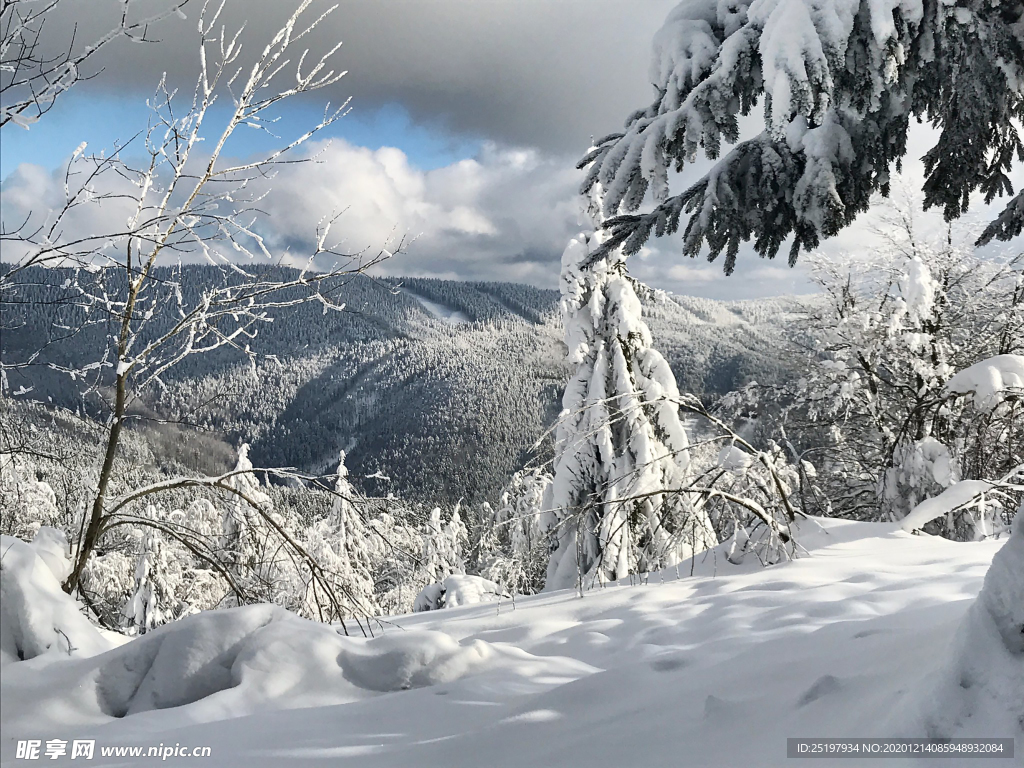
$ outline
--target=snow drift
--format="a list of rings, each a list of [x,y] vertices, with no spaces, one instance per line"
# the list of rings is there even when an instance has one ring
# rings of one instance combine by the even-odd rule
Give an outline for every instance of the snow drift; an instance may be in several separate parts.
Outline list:
[[[458,574],[446,577],[443,581],[427,585],[415,598],[412,612],[418,612],[456,607],[484,602],[491,602],[510,597],[497,583],[479,576]]]
[[[1024,506],[1014,519],[1012,536],[993,559],[980,593],[960,624],[945,662],[935,676],[939,682],[928,681],[922,688],[920,706],[927,735],[937,737],[990,737],[995,734],[1021,736],[1024,731]]]
[[[67,542],[61,532],[49,527],[41,527],[30,544],[10,536],[0,536],[0,665],[47,656],[79,657],[90,656],[108,649],[110,645],[80,611],[78,604],[61,589],[60,581],[71,570],[66,555]]]
[[[461,643],[441,631],[391,629],[382,637],[343,637],[335,627],[305,620],[279,607],[263,604],[201,613],[170,623],[113,648],[79,611],[74,601],[61,590],[57,577],[32,545],[4,536],[2,611],[4,672],[2,724],[4,733],[56,733],[69,724],[92,725],[171,710],[173,714],[162,714],[163,722],[188,723],[243,716],[257,711],[347,703],[381,693],[447,683],[473,674],[505,668],[525,678],[555,674],[577,676],[592,670],[572,660],[541,659],[507,645],[475,640]]]
[[[794,533],[811,555],[765,569],[749,558],[738,566],[726,560],[727,545],[717,546],[674,570],[652,575],[646,584],[609,583],[579,599],[571,590],[516,599],[516,609],[502,601],[396,617],[378,639],[351,638],[269,606],[251,606],[193,616],[90,658],[53,654],[3,667],[2,758],[13,766],[14,739],[93,738],[103,744],[173,743],[211,745],[216,764],[225,768],[396,766],[564,766],[646,763],[695,766],[787,766],[785,736],[1018,736],[1024,653],[1020,648],[1022,535],[967,544],[903,532],[897,525],[802,519]],[[98,757],[91,765],[119,765],[125,761]]]

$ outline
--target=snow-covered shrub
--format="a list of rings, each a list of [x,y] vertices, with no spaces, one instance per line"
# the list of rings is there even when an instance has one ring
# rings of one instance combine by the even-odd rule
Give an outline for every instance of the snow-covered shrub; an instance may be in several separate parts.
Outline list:
[[[127,628],[130,634],[142,634],[174,618],[167,608],[175,602],[174,587],[169,578],[172,566],[168,559],[161,533],[152,527],[143,531],[141,551],[135,569],[133,592],[124,610]],[[156,509],[151,507],[151,515],[156,516]]]
[[[790,444],[782,445],[760,428],[759,420],[750,416],[756,405],[757,388],[754,384],[721,399],[713,411],[709,411],[693,396],[683,397],[682,404],[702,424],[690,452],[694,479],[690,487],[691,495],[709,517],[720,540],[728,542],[727,558],[738,564],[750,553],[764,564],[772,564],[791,558],[797,550],[791,526],[797,514],[807,512],[806,495],[816,493],[816,470],[808,461],[793,455]]]
[[[334,490],[335,494],[329,517],[311,522],[302,533],[305,549],[322,571],[322,579],[314,579],[310,564],[305,565],[303,571],[306,584],[306,592],[302,611],[303,615],[324,620],[339,619],[349,616],[374,616],[380,611],[376,601],[372,574],[379,541],[362,520],[361,509],[366,509],[366,503],[358,497],[348,478],[344,450],[339,459]],[[323,591],[330,591],[334,595],[323,595]]]
[[[491,602],[511,596],[496,583],[485,578],[465,574],[449,576],[440,582],[430,584],[423,588],[414,600],[412,610],[418,612],[448,608],[485,602]]]
[[[0,453],[0,532],[29,541],[40,526],[53,525],[58,517],[55,494],[50,484],[34,479],[34,467],[28,457],[10,453]]]
[[[481,529],[478,556],[478,573],[515,594],[534,594],[543,588],[549,552],[549,541],[542,524],[544,499],[552,480],[550,475],[538,469],[526,469],[516,473],[502,494],[497,510],[493,510],[488,504],[483,505],[479,523]]]
[[[962,479],[999,479],[1024,461],[1024,400],[1014,388],[1014,363],[1024,351],[1024,256],[1006,260],[979,257],[972,248],[945,244],[932,245],[909,229],[892,237],[892,246],[839,264],[819,255],[811,260],[813,275],[826,294],[825,305],[811,315],[803,374],[794,386],[764,394],[765,421],[784,430],[801,452],[813,455],[823,495],[812,500],[821,512],[868,520],[900,520],[921,502]],[[1015,504],[963,509],[929,524],[927,531],[959,539],[974,539],[980,530],[997,530],[1006,523]]]
[[[465,572],[465,551],[468,544],[468,534],[460,515],[461,504],[457,504],[447,524],[442,522],[440,508],[436,507],[432,509],[423,531],[422,550],[420,568],[429,581],[440,581],[451,574],[460,574]]]

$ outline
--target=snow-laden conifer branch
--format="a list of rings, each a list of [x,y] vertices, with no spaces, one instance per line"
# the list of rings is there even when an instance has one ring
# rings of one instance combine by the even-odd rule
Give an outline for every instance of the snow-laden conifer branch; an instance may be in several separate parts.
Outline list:
[[[578,164],[588,170],[581,188],[585,194],[600,186],[604,224],[611,234],[594,254],[596,259],[621,247],[626,255],[636,253],[648,238],[677,232],[682,214],[690,214],[684,237],[684,253],[694,256],[706,245],[712,260],[724,251],[726,272],[732,272],[740,243],[751,242],[760,255],[772,258],[790,237],[790,261],[848,225],[867,208],[874,194],[888,195],[891,175],[902,166],[911,118],[928,119],[939,131],[937,142],[925,155],[925,207],[940,206],[948,222],[964,213],[974,191],[989,201],[1013,191],[1008,178],[1014,163],[1024,162],[1024,39],[1020,8],[977,0],[955,7],[941,4],[855,0],[720,3],[716,0],[685,0],[674,9],[655,38],[650,77],[657,93],[651,105],[630,115],[624,131],[600,139]],[[711,170],[685,192],[670,197],[669,171],[693,162],[700,151],[715,162]],[[1021,206],[1012,203],[982,237],[1006,239],[1021,231]],[[745,137],[740,119],[752,112],[762,98],[765,131]],[[722,156],[723,143],[736,146]]]

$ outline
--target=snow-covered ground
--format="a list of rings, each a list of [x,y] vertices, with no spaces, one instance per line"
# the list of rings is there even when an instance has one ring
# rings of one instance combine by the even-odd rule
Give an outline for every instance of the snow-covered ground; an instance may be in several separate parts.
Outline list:
[[[781,566],[731,565],[715,549],[682,570],[652,577],[647,584],[611,586],[579,596],[563,592],[400,617],[376,640],[351,639],[262,605],[189,618],[96,656],[51,653],[4,665],[2,680],[2,765],[28,765],[14,756],[17,739],[95,739],[98,747],[91,765],[145,765],[155,759],[101,757],[98,746],[175,744],[212,747],[211,759],[169,758],[166,763],[226,766],[596,766],[600,765],[793,766],[786,756],[786,737],[948,735],[1017,737],[1017,750],[1023,750],[1024,667],[1013,654],[991,649],[992,632],[967,630],[963,620],[1002,541],[964,544],[897,531],[896,526],[838,521],[803,522],[799,539],[810,554]],[[1017,759],[977,761],[983,766],[1022,765]],[[950,768],[971,763],[957,759],[933,761]],[[863,762],[847,759],[833,762],[850,768]],[[46,765],[79,764],[64,757]],[[967,649],[979,662],[964,666]],[[928,764],[904,758],[896,766]]]
[[[464,312],[441,303],[433,301],[427,298],[403,288],[404,293],[414,299],[422,305],[430,315],[449,325],[461,325],[471,323],[470,318]]]

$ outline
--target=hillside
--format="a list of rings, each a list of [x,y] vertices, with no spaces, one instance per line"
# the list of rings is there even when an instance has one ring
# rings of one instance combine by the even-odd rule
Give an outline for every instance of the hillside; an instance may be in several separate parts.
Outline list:
[[[513,472],[529,459],[550,449],[543,436],[557,417],[566,376],[556,291],[509,283],[458,282],[421,279],[379,280],[358,276],[331,287],[347,310],[324,314],[318,304],[280,311],[250,344],[258,359],[255,367],[233,349],[191,358],[165,378],[163,391],[149,393],[132,427],[145,433],[157,457],[172,458],[207,472],[227,468],[235,444],[248,441],[257,466],[292,466],[311,473],[331,472],[339,449],[348,451],[350,468],[366,492],[439,502],[492,500]],[[665,353],[682,388],[712,399],[752,379],[770,380],[786,374],[778,343],[804,305],[796,299],[728,303],[654,292],[646,300],[646,313],[657,346]],[[90,384],[103,385],[103,368],[95,380],[73,382],[47,365],[82,367],[98,359],[109,330],[103,325],[88,326],[74,334],[59,330],[82,325],[82,313],[58,300],[73,293],[63,270],[31,270],[22,276],[18,303],[5,303],[0,349],[6,360],[25,360],[30,351],[46,345],[34,366],[10,374],[11,391],[30,390],[22,396],[102,417],[100,393],[82,394]],[[196,291],[213,273],[205,266],[186,266],[173,276],[184,292]]]

